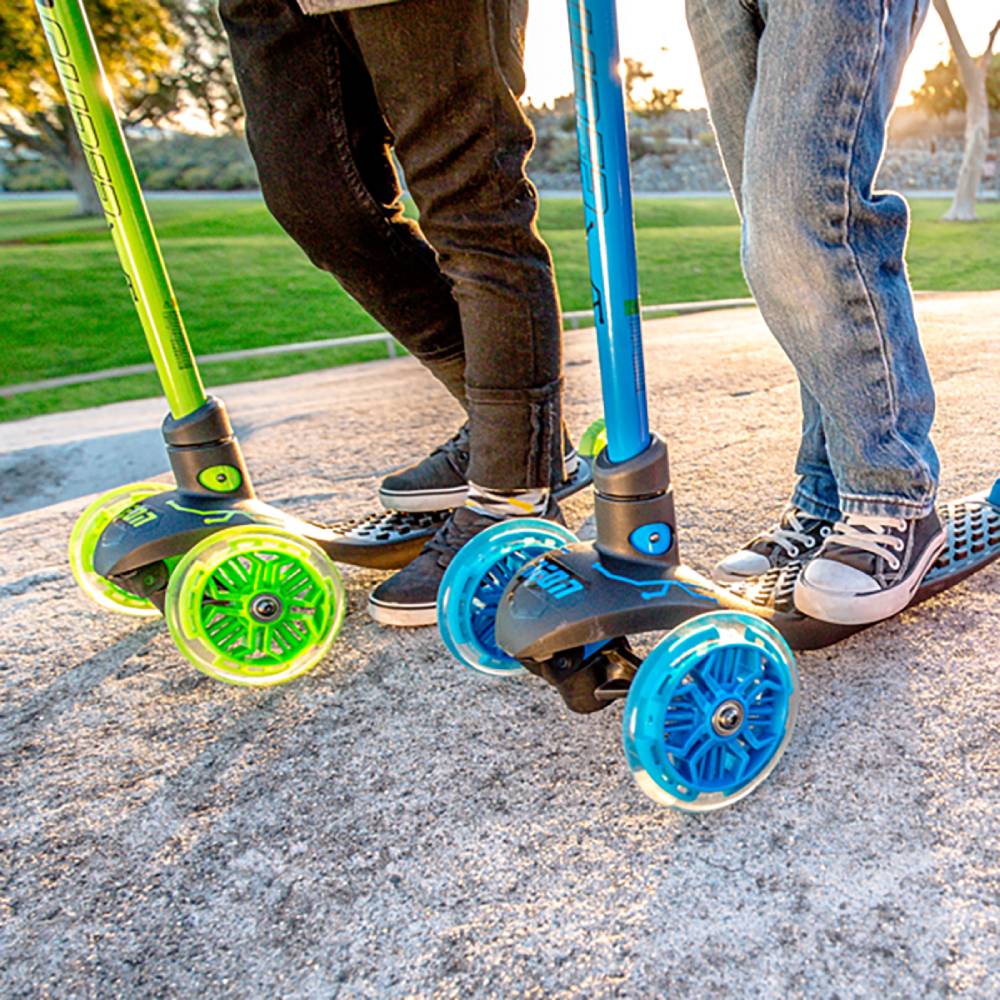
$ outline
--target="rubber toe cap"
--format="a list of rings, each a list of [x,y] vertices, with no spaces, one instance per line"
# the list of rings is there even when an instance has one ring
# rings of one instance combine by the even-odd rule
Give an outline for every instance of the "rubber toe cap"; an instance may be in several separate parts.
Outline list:
[[[853,594],[866,594],[878,592],[881,588],[878,582],[863,572],[833,559],[817,558],[807,564],[800,579],[805,585],[833,593],[848,595]]]
[[[757,576],[767,572],[771,567],[768,559],[759,553],[744,549],[730,555],[717,564],[716,573],[720,578],[747,578]]]

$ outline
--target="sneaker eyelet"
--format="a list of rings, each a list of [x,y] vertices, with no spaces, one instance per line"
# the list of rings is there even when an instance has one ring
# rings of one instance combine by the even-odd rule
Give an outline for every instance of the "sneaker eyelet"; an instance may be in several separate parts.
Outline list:
[[[893,571],[899,570],[901,564],[899,560],[892,556],[888,561],[890,566]]]
[[[820,529],[820,533],[821,537],[825,538],[829,537],[832,532],[832,528],[825,526]]]
[[[789,552],[790,558],[795,558],[799,556],[800,550],[796,546],[792,546]]]
[[[806,548],[810,550],[816,547],[816,540],[810,536],[806,543]]]

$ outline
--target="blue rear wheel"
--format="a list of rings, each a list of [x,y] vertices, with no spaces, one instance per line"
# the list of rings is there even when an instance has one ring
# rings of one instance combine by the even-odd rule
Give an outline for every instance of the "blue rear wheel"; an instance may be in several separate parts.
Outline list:
[[[708,613],[689,620],[668,634],[645,659],[630,688],[623,717],[623,740],[626,759],[640,788],[656,801],[685,811],[702,812],[722,808],[744,798],[768,777],[782,755],[794,728],[799,696],[798,676],[793,654],[777,630],[761,619],[739,611]]]
[[[533,518],[513,518],[498,523],[477,535],[458,552],[445,573],[438,595],[438,626],[446,647],[463,664],[481,673],[508,676],[524,669],[497,645],[495,635],[496,614],[503,591],[519,569],[538,556],[576,542],[576,536],[568,529],[554,522]]]

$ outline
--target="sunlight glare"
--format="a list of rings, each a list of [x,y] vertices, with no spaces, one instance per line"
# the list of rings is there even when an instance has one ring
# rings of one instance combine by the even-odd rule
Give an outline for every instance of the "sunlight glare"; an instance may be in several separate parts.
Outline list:
[[[647,0],[618,0],[622,56],[639,59],[655,75],[649,84],[664,89],[677,86],[683,90],[679,105],[685,108],[705,107],[705,97],[695,54],[687,29],[682,2],[672,0],[654,5]],[[526,59],[527,97],[537,104],[550,103],[557,97],[570,93],[573,87],[565,5],[557,0],[533,0],[529,17]],[[948,57],[947,37],[939,17],[932,8],[905,70],[897,104],[910,104],[912,91],[920,87],[925,71]],[[991,5],[961,1],[952,3],[953,12],[967,45],[974,54],[981,52],[998,13]]]

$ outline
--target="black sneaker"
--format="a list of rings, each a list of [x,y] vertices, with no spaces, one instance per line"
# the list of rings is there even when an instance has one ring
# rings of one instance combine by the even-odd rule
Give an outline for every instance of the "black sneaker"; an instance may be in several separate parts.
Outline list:
[[[381,502],[386,509],[410,512],[427,512],[458,508],[464,504],[468,491],[467,475],[469,466],[469,430],[466,422],[452,438],[436,448],[425,458],[388,476],[383,480],[379,494]],[[571,480],[576,473],[579,461],[575,448],[568,446],[565,458],[566,480]]]
[[[739,583],[767,573],[770,569],[783,566],[794,560],[805,558],[815,554],[834,528],[834,522],[812,516],[790,504],[783,514],[779,522],[771,528],[757,536],[742,549],[728,556],[717,564],[712,574],[715,581],[727,583]]]
[[[925,517],[914,520],[890,517],[850,515],[836,526],[815,558],[810,561],[798,578],[794,595],[796,608],[805,615],[826,622],[849,625],[869,624],[891,617],[905,608],[947,543],[947,532],[935,510]]]
[[[478,533],[497,523],[497,519],[463,507],[454,511],[413,562],[390,577],[373,590],[369,596],[368,611],[372,618],[380,624],[405,627],[415,627],[435,624],[438,589],[445,572],[458,551]],[[544,514],[545,519],[565,524],[558,502],[552,497]]]

